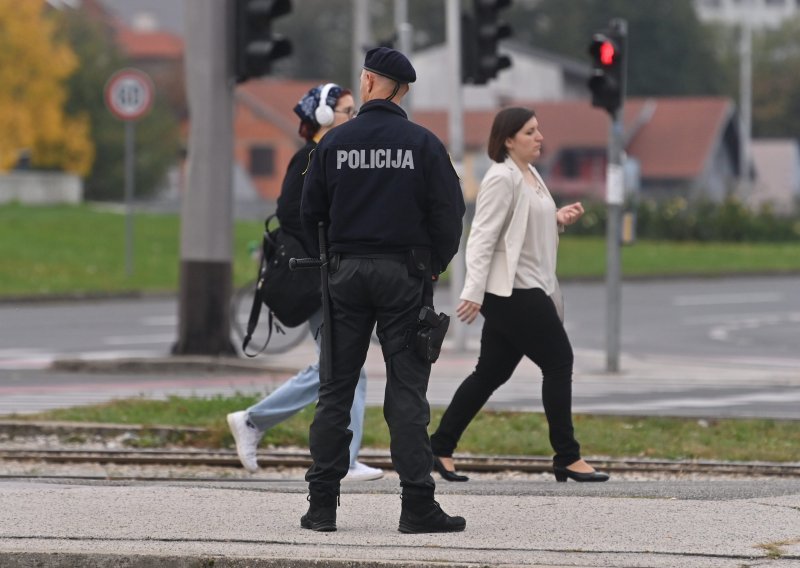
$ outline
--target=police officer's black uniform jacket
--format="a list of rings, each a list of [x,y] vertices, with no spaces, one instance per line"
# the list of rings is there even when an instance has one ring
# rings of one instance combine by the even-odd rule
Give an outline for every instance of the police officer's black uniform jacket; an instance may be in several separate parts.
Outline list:
[[[422,304],[426,277],[415,273],[405,260],[410,249],[430,249],[435,274],[444,269],[458,249],[465,207],[459,181],[443,144],[429,131],[408,121],[404,111],[394,103],[383,100],[367,101],[356,118],[328,132],[313,153],[304,184],[301,208],[307,238],[317,240],[317,222],[322,221],[327,225],[331,252],[342,260],[330,277],[332,349],[331,377],[321,376],[319,401],[310,432],[310,448],[314,462],[307,474],[311,495],[338,493],[339,483],[348,470],[349,414],[360,368],[366,357],[371,333],[376,321],[387,367],[384,413],[392,436],[392,458],[405,494],[423,496],[432,499],[435,485],[430,474],[433,462],[427,430],[430,414],[426,394],[431,365],[410,348],[394,350],[392,346],[409,342]]]
[[[304,185],[302,208],[304,227],[308,236],[316,243],[318,221],[326,222],[331,253],[405,252],[414,247],[430,249],[436,273],[445,268],[458,249],[465,206],[457,174],[441,141],[428,130],[409,121],[401,107],[386,100],[372,100],[363,105],[357,117],[326,134],[313,154]]]

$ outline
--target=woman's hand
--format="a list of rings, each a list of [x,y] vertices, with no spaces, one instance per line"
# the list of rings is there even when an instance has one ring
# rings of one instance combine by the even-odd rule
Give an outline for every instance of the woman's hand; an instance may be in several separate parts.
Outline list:
[[[470,324],[474,321],[480,311],[481,306],[482,305],[468,300],[462,300],[462,301],[457,308],[456,313],[460,320]]]
[[[575,223],[584,213],[584,209],[579,201],[577,202],[558,209],[556,215],[558,224],[566,226]]]

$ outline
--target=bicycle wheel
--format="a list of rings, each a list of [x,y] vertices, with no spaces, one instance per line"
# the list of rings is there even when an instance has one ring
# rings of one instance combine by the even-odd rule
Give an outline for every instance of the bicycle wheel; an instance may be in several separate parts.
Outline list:
[[[235,344],[239,352],[243,354],[241,347],[247,328],[257,280],[252,280],[235,291],[231,299],[230,312],[230,317],[232,332],[236,339]],[[308,325],[305,323],[292,329],[280,324],[281,333],[276,326],[273,332],[268,344],[261,354],[275,354],[287,352],[307,339],[311,339],[308,329]],[[269,335],[268,316],[268,310],[264,305],[259,322],[248,346],[248,352],[252,354],[260,350]]]

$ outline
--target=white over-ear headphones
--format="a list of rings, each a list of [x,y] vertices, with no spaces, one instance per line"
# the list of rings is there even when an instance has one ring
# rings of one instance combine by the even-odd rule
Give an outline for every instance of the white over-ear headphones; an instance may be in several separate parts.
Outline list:
[[[333,83],[328,83],[323,86],[320,95],[320,100],[318,106],[315,110],[315,118],[319,125],[323,127],[332,125],[334,121],[334,111],[327,103],[327,98],[330,90],[337,85]]]

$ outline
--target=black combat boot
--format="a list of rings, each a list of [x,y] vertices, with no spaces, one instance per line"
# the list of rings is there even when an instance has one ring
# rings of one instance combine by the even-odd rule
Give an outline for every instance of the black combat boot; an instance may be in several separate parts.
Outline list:
[[[306,514],[301,517],[301,527],[321,532],[331,532],[337,530],[336,523],[336,511],[339,501],[338,493],[324,492],[311,490],[307,498],[310,504],[309,508]]]
[[[402,508],[399,525],[399,531],[403,533],[426,533],[455,532],[464,531],[466,524],[465,518],[458,516],[450,516],[443,511],[438,503],[433,499],[433,495],[428,496],[410,495],[403,494],[402,499]]]

